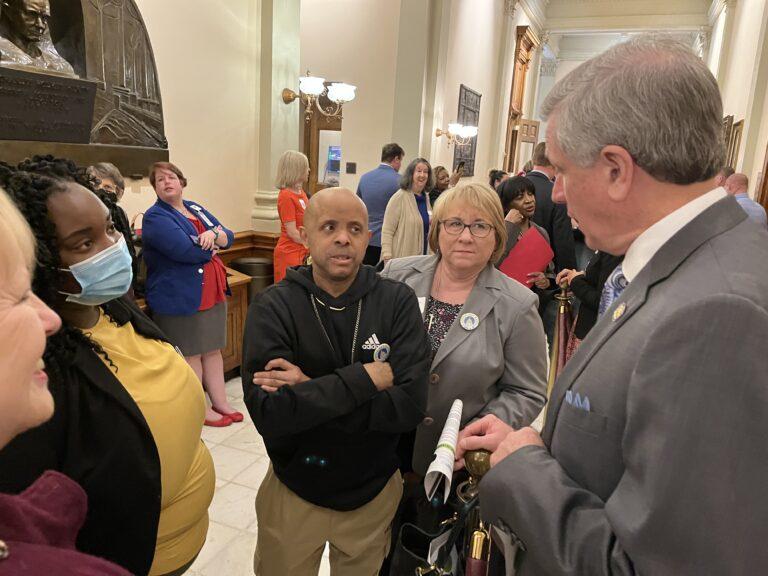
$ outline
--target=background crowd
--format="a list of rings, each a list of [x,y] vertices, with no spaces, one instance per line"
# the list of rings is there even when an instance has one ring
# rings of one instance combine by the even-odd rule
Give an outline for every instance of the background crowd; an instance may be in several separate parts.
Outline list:
[[[482,486],[483,515],[501,530],[507,570],[521,553],[523,574],[661,574],[746,573],[768,562],[762,547],[765,515],[752,505],[766,477],[762,402],[765,360],[730,345],[746,328],[761,343],[766,330],[766,212],[747,195],[748,178],[723,165],[720,98],[714,78],[690,52],[673,41],[639,37],[588,62],[558,83],[544,105],[551,120],[547,142],[536,145],[528,169],[516,176],[492,169],[486,183],[460,182],[462,175],[417,156],[402,167],[407,152],[395,142],[383,146],[380,166],[361,177],[357,191],[331,187],[308,197],[309,162],[302,152],[285,151],[276,168],[281,235],[274,252],[275,284],[252,301],[245,327],[242,376],[245,404],[266,445],[271,464],[255,503],[259,529],[254,562],[256,575],[315,575],[327,544],[333,575],[404,574],[396,548],[399,529],[407,521],[435,531],[452,510],[425,496],[424,478],[454,399],[464,402],[454,484],[465,477],[463,457],[468,449],[487,448],[493,469]],[[219,252],[230,247],[235,235],[207,209],[183,195],[188,182],[179,166],[155,163],[148,173],[158,199],[144,216],[140,255],[120,202],[125,181],[110,163],[80,168],[70,161],[47,156],[0,168],[0,325],[11,338],[0,354],[0,574],[184,574],[205,544],[215,477],[211,456],[200,438],[203,425],[221,427],[244,421],[226,398],[221,350],[226,346],[227,274]],[[569,364],[553,390],[543,436],[530,427],[547,404],[547,337],[552,338],[557,304],[552,295],[569,288],[579,310],[568,344]],[[701,146],[682,151],[663,123],[666,105]],[[133,299],[141,263],[146,267],[146,313]],[[659,102],[638,101],[631,81],[652,83]],[[605,106],[604,125],[584,121],[600,102]],[[627,104],[644,110],[641,127],[628,120]],[[627,61],[639,66],[641,79],[622,77]],[[717,498],[722,486],[736,487],[728,498]],[[600,80],[614,89],[595,92]],[[492,570],[506,570],[498,556]]]

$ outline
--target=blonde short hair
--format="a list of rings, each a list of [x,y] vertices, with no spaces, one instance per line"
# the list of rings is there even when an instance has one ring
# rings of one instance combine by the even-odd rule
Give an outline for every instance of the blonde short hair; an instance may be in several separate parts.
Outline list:
[[[7,194],[0,187],[0,267],[4,275],[16,273],[18,271],[9,269],[12,261],[9,256],[13,254],[20,255],[31,274],[35,267],[35,240],[29,225]]]
[[[307,156],[300,152],[293,150],[287,150],[280,156],[277,167],[277,172],[275,186],[281,189],[291,186],[305,179],[309,164]]]
[[[442,193],[433,207],[432,221],[428,238],[430,248],[436,255],[439,251],[439,236],[442,228],[440,224],[452,206],[457,203],[463,203],[476,208],[482,212],[495,231],[496,246],[489,262],[495,263],[500,259],[504,252],[508,236],[499,195],[486,184],[476,183],[465,183],[457,186]]]

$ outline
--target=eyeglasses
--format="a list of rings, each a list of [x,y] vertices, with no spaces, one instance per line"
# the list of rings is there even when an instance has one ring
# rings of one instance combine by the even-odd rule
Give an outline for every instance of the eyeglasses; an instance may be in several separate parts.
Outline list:
[[[441,223],[446,233],[456,236],[462,234],[465,228],[469,229],[472,236],[479,238],[484,238],[488,236],[493,229],[493,226],[485,222],[480,221],[470,224],[466,224],[462,221],[458,219],[441,220]]]

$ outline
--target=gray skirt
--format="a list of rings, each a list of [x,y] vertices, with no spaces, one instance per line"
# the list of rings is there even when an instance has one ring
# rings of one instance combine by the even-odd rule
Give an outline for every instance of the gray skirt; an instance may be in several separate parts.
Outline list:
[[[180,349],[184,356],[194,356],[221,349],[226,348],[226,325],[227,309],[226,302],[222,302],[204,311],[199,311],[192,315],[185,316],[154,314],[153,319],[172,343]]]

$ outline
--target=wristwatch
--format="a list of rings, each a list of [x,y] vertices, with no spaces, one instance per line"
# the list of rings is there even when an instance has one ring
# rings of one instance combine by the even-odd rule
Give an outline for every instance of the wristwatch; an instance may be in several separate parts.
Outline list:
[[[220,233],[218,229],[212,228],[211,230],[215,233],[214,241],[215,243],[218,239]]]

